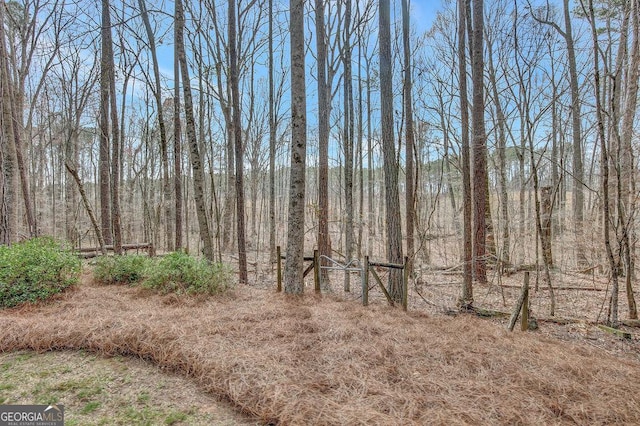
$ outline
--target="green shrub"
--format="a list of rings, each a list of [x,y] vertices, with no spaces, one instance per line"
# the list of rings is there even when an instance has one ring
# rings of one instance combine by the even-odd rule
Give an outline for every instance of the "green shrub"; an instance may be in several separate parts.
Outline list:
[[[120,256],[103,256],[98,258],[93,273],[95,281],[102,284],[133,284],[144,280],[147,274],[148,266],[150,262],[148,257],[140,255],[124,255]]]
[[[172,292],[183,293],[201,293],[214,294],[226,290],[230,283],[230,272],[223,264],[210,263],[203,259],[197,259],[181,251],[171,253],[164,257],[153,267],[149,279],[144,283],[148,287],[159,290],[164,293]]]
[[[0,246],[0,307],[12,307],[24,302],[34,302],[38,300],[43,300],[62,291],[66,288],[77,283],[81,268],[81,262],[73,252],[51,238],[46,237],[32,239],[9,246]]]

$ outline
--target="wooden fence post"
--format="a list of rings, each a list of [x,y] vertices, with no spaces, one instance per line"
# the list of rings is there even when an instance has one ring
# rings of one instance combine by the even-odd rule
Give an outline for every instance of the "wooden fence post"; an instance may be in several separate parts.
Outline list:
[[[403,280],[403,284],[402,305],[403,311],[407,311],[408,301],[408,296],[409,270],[409,260],[408,256],[404,257]]]
[[[318,251],[316,248],[314,251],[313,259],[314,269],[314,276],[315,292],[319,294],[321,292],[320,279],[320,265]]]
[[[277,260],[277,292],[281,292],[282,290],[282,280],[281,259],[281,247],[277,246],[276,250]]]
[[[524,310],[523,306],[525,299],[528,299],[529,277],[529,271],[525,271],[523,287],[519,298],[512,312],[508,326],[508,330],[513,332],[514,327],[519,315],[521,310],[525,311]],[[528,309],[527,314],[528,316]]]
[[[363,272],[362,287],[362,300],[363,306],[367,306],[368,304],[368,293],[369,283],[368,285],[369,277],[369,257],[365,255]]]
[[[529,324],[529,303],[528,299],[529,293],[529,271],[525,271],[524,280],[524,290],[523,288],[524,295],[523,300],[521,322],[521,331],[527,331]]]

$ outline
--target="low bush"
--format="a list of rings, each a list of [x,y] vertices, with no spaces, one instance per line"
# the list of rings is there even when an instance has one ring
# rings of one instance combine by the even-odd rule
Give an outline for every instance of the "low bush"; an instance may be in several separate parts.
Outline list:
[[[149,279],[145,282],[145,286],[167,293],[171,292],[192,294],[197,293],[215,294],[226,290],[230,285],[230,272],[226,266],[218,263],[210,263],[203,259],[197,259],[183,252],[179,251],[168,254],[164,257],[152,268]]]
[[[62,291],[66,288],[77,283],[81,269],[81,263],[76,254],[53,239],[48,237],[41,237],[14,244],[10,246],[0,246],[0,308],[15,306],[22,303],[43,300]]]
[[[103,256],[98,259],[94,268],[93,273],[95,281],[101,284],[111,285],[114,284],[134,284],[143,281],[147,275],[150,262],[148,256],[136,255],[123,255],[121,256]]]

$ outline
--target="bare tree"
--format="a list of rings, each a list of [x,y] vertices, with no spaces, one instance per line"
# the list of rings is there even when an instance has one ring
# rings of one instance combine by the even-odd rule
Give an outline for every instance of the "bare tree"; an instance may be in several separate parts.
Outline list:
[[[13,123],[12,98],[12,88],[6,43],[5,26],[5,4],[1,4],[0,9],[0,84],[2,99],[2,103],[0,107],[0,167],[2,174],[0,208],[0,244],[11,244],[17,241],[18,231],[18,216],[17,211],[18,183],[17,164]]]
[[[572,172],[573,180],[573,213],[574,231],[576,239],[576,256],[579,268],[588,265],[584,250],[583,233],[584,207],[584,172],[582,142],[581,105],[575,47],[570,13],[569,0],[563,0],[564,29],[550,19],[548,15],[550,11],[547,7],[547,17],[541,17],[532,13],[533,18],[554,28],[564,40],[567,48],[568,70],[571,95],[573,166]]]
[[[380,73],[382,144],[384,166],[387,255],[389,262],[399,264],[403,262],[402,239],[400,216],[400,210],[396,207],[400,205],[398,187],[398,166],[394,142],[393,94],[392,87],[392,62],[390,20],[390,0],[379,0],[379,40],[380,48],[379,59]],[[389,292],[394,301],[400,302],[402,294],[402,276],[400,270],[391,270],[389,277]]]
[[[303,267],[304,245],[304,213],[305,191],[306,124],[305,48],[304,31],[304,0],[290,0],[291,79],[291,163],[289,193],[289,211],[285,273],[285,292],[289,294],[302,294],[304,290]]]
[[[500,213],[502,224],[502,249],[498,260],[504,265],[510,264],[510,243],[509,220],[509,198],[507,185],[506,140],[506,118],[499,91],[497,74],[494,62],[494,33],[489,28],[486,32],[488,56],[488,61],[487,68],[492,99],[494,105],[497,136],[498,171],[500,191]],[[505,10],[500,10],[496,14],[502,14]],[[500,29],[495,32],[500,36]]]
[[[145,0],[138,0],[138,4],[140,11],[140,16],[143,22],[148,42],[148,45],[152,60],[154,81],[151,89],[156,103],[158,124],[159,130],[162,167],[163,193],[164,197],[163,201],[165,217],[165,229],[167,245],[166,248],[170,251],[174,249],[173,232],[173,228],[175,224],[171,220],[171,185],[169,173],[168,146],[168,139],[166,127],[162,97],[162,92],[155,37],[150,22],[145,2]]]
[[[273,22],[274,18],[273,5],[273,0],[268,0],[268,14],[269,18],[268,25],[268,63],[269,107],[269,214],[269,240],[270,260],[273,265],[276,255],[276,245],[275,194],[275,166],[276,144],[276,133],[275,110],[274,106],[275,98],[274,68],[273,31]]]
[[[174,184],[175,212],[175,249],[178,250],[182,248],[183,219],[183,195],[182,172],[182,137],[180,109],[180,64],[178,58],[178,47],[177,38],[178,34],[174,34],[176,41],[174,48],[174,83],[173,114],[173,125],[174,123],[173,136]],[[188,245],[188,235],[187,237],[187,247]]]
[[[635,252],[634,248],[635,242],[634,219],[636,203],[635,201],[634,156],[632,141],[634,122],[636,116],[640,75],[640,0],[632,0],[628,13],[631,20],[632,41],[629,51],[629,58],[627,75],[626,100],[622,115],[621,144],[621,180],[620,185],[622,205],[627,214],[623,231],[623,237],[626,248],[625,253],[626,261],[625,282],[628,301],[629,317],[637,320],[637,309],[632,286],[632,282],[635,275]]]
[[[473,21],[471,54],[473,90],[472,124],[473,142],[473,181],[474,229],[474,270],[476,280],[482,283],[487,283],[486,270],[486,260],[487,250],[486,245],[487,223],[486,219],[488,190],[486,150],[486,134],[484,120],[484,62],[483,53],[484,29],[483,0],[472,0]]]
[[[331,256],[331,246],[329,232],[329,209],[328,162],[329,154],[328,150],[329,140],[329,89],[327,79],[327,55],[325,21],[325,0],[315,0],[315,17],[317,60],[318,109],[318,225],[318,250],[320,255]],[[326,284],[326,272],[322,281]]]
[[[233,132],[235,152],[236,196],[237,222],[237,234],[239,261],[239,277],[240,283],[248,283],[247,264],[245,233],[245,210],[244,203],[243,154],[242,129],[241,125],[239,83],[236,32],[236,13],[235,0],[229,0],[228,14],[229,18],[229,50],[232,115]]]
[[[610,228],[610,220],[611,222],[609,191],[609,157],[604,120],[604,108],[602,104],[601,93],[600,57],[601,53],[598,41],[598,32],[595,21],[596,19],[592,0],[589,0],[587,14],[590,24],[593,43],[594,79],[594,89],[596,102],[597,132],[598,139],[600,143],[601,155],[602,179],[601,183],[602,187],[602,198],[604,243],[609,264],[612,283],[611,297],[609,307],[609,321],[612,326],[618,327],[618,306],[619,286],[616,263],[611,245]]]
[[[103,0],[103,13],[106,13],[106,17],[103,17],[103,23],[106,30],[103,29],[101,36],[108,39],[102,43],[103,50],[101,54],[107,58],[101,59],[101,66],[107,66],[107,70],[106,75],[109,80],[109,105],[101,106],[110,110],[111,162],[111,183],[110,187],[111,207],[111,215],[114,251],[115,254],[122,254],[122,239],[120,197],[121,150],[119,121],[118,117],[117,108],[115,78],[115,63],[112,38],[109,0]],[[101,78],[105,76],[101,71]]]
[[[109,2],[108,0],[102,0],[101,52],[100,81],[100,116],[99,175],[100,201],[101,232],[106,245],[113,244],[112,233],[111,206],[110,143],[109,141],[110,133],[109,119],[110,93],[110,69],[109,52],[112,52],[111,47],[111,28]]]
[[[344,72],[343,73],[343,99],[344,103],[343,112],[344,123],[343,128],[343,136],[344,158],[345,162],[344,173],[345,184],[344,186],[346,215],[345,226],[345,255],[347,262],[351,260],[353,252],[354,240],[354,207],[353,198],[354,176],[354,112],[352,82],[352,54],[351,35],[352,31],[351,0],[346,0],[344,16],[344,36],[341,54]],[[344,291],[350,291],[350,275],[345,273],[344,282]]]
[[[200,149],[196,135],[191,86],[189,78],[189,73],[184,44],[184,25],[185,21],[184,10],[181,0],[175,1],[175,20],[176,42],[177,54],[181,72],[185,109],[186,130],[190,151],[190,156],[193,175],[193,182],[194,196],[196,204],[196,211],[199,227],[200,235],[203,245],[203,253],[206,259],[210,261],[214,260],[213,242],[210,229],[205,198],[205,181],[201,154]]]
[[[473,293],[472,282],[473,278],[472,265],[473,254],[472,223],[472,207],[470,165],[469,116],[467,80],[466,39],[467,5],[470,0],[458,0],[458,66],[460,98],[461,138],[461,164],[463,179],[463,255],[464,269],[462,295],[459,301],[459,305],[464,308],[470,307],[473,302]]]
[[[415,138],[413,124],[414,119],[413,114],[412,79],[411,50],[409,32],[410,28],[409,7],[408,0],[402,0],[403,38],[404,60],[404,74],[403,85],[404,103],[405,131],[406,139],[405,150],[406,200],[406,204],[407,250],[408,254],[412,259],[414,255],[415,201],[414,152]],[[413,269],[413,261],[411,261],[409,267],[411,272]]]

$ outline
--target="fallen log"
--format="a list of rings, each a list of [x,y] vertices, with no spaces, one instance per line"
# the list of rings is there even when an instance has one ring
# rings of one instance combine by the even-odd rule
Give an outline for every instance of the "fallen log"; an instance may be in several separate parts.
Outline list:
[[[473,306],[470,310],[476,314],[477,316],[484,317],[509,317],[511,313],[501,311],[483,308]]]
[[[631,339],[632,336],[630,332],[629,332],[604,325],[601,324],[597,327],[604,331],[608,333],[613,334],[619,337],[626,339]]]
[[[122,247],[123,251],[142,249],[149,249],[152,245],[148,243],[136,243],[134,244],[123,244]],[[76,248],[75,251],[79,253],[87,253],[100,252],[100,247],[94,247],[86,248]],[[111,251],[115,250],[113,245],[105,245],[105,250]]]
[[[581,323],[588,323],[588,321],[583,319],[570,318],[553,317],[537,318],[538,322],[546,322],[553,323],[559,325],[565,325]]]
[[[562,286],[560,287],[554,287],[554,291],[557,290],[567,290],[588,291],[606,291],[606,289],[604,288],[599,288],[579,286]],[[510,288],[519,289],[522,287],[515,285],[510,285],[504,284],[500,286],[503,288]],[[543,288],[539,288],[539,290],[548,290],[548,288],[546,287],[541,287]]]

